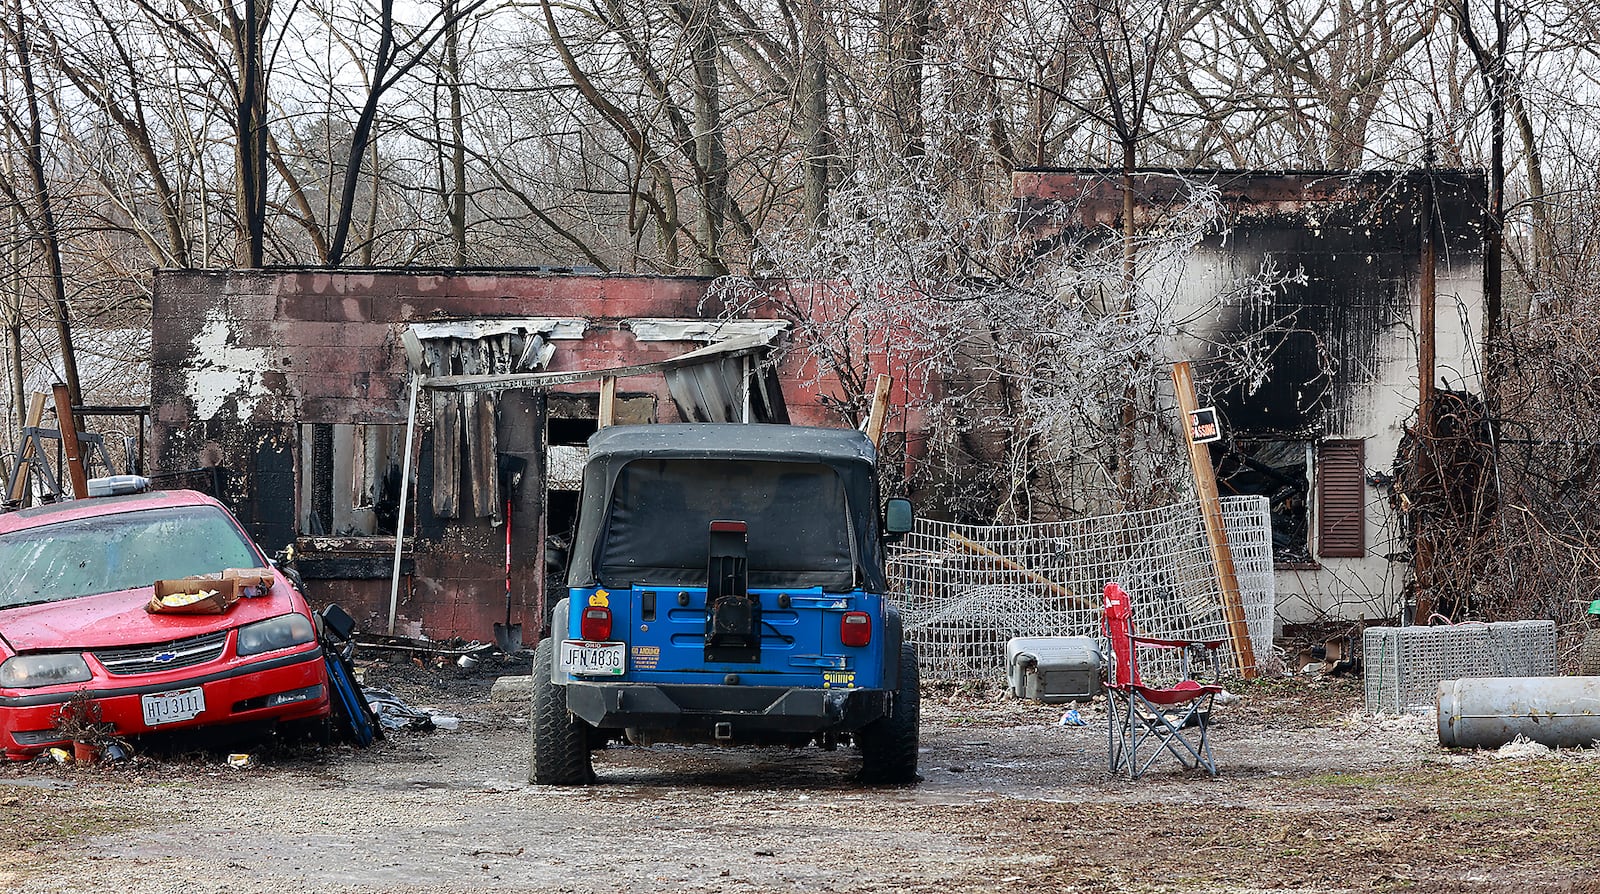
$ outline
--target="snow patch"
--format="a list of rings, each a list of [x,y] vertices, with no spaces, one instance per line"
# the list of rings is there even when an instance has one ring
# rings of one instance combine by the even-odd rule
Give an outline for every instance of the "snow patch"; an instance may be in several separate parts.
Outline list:
[[[1495,753],[1498,758],[1505,759],[1529,759],[1545,757],[1551,755],[1552,749],[1547,746],[1529,739],[1519,734],[1510,742],[1500,747]]]

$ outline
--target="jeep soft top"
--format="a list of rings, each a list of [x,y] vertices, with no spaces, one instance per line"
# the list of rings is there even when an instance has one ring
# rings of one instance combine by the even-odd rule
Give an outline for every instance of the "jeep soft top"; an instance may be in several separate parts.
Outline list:
[[[916,655],[902,643],[899,612],[884,599],[883,541],[874,448],[860,432],[781,425],[670,424],[605,428],[591,439],[568,577],[569,597],[555,607],[551,636],[535,652],[535,746],[531,778],[538,783],[575,784],[593,780],[589,749],[612,738],[643,744],[662,740],[833,746],[850,740],[862,751],[866,777],[898,783],[915,779],[918,702]],[[893,500],[893,533],[909,527],[909,504]]]

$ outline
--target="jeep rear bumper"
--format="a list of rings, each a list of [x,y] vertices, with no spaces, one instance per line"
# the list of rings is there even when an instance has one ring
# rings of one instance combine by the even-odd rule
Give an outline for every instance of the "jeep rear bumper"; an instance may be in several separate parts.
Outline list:
[[[604,729],[632,729],[703,731],[709,740],[719,724],[729,724],[734,735],[741,737],[753,733],[795,733],[852,732],[885,715],[889,708],[889,693],[881,690],[768,687],[729,685],[665,685],[574,681],[566,684],[567,710],[592,726]]]

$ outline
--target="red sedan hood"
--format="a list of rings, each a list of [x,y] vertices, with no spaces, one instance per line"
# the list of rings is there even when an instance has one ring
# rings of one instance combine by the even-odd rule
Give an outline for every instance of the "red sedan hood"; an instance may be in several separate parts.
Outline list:
[[[144,609],[154,593],[151,587],[0,610],[0,635],[16,651],[91,649],[166,642],[238,626],[294,611],[286,586],[278,586],[267,596],[240,600],[224,615],[151,614]]]

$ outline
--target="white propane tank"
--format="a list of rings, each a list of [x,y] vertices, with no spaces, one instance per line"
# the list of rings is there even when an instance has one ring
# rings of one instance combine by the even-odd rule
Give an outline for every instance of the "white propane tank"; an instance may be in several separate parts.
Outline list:
[[[1600,739],[1600,677],[1544,677],[1471,678],[1441,681],[1438,686],[1438,735],[1441,746],[1456,748],[1497,748],[1520,736],[1550,747],[1591,747]]]
[[[129,474],[92,478],[87,481],[88,497],[99,497],[125,495],[143,493],[150,490],[150,481],[145,477]]]

